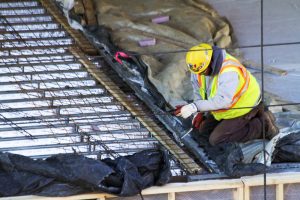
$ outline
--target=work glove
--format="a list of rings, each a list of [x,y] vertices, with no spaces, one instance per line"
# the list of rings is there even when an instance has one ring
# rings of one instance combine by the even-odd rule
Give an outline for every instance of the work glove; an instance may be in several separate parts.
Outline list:
[[[197,129],[199,129],[202,122],[204,120],[203,115],[202,113],[196,113],[193,118],[192,122],[192,126]]]
[[[188,104],[184,106],[181,109],[180,107],[180,111],[176,114],[176,116],[180,116],[184,118],[185,119],[192,115],[193,113],[197,112],[197,108],[195,104],[193,103],[189,104]]]

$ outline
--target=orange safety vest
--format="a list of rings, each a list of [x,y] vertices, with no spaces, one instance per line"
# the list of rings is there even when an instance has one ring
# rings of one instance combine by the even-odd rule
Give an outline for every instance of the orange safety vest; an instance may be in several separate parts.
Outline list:
[[[218,79],[221,74],[231,71],[237,72],[239,77],[239,84],[233,97],[229,108],[223,109],[224,110],[211,111],[216,120],[226,119],[230,119],[238,117],[246,114],[252,110],[252,108],[258,104],[260,100],[260,88],[254,76],[248,71],[246,69],[237,59],[230,55],[226,53],[226,57],[222,64],[221,70],[220,70],[219,74],[213,77],[211,91],[209,97],[207,97],[205,75],[198,75],[199,91],[202,99],[212,98],[216,95],[218,88]]]

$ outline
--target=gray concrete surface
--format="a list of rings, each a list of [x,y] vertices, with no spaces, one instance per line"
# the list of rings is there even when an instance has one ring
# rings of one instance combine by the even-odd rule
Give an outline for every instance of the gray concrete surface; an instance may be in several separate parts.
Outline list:
[[[295,45],[286,45],[267,47],[264,48],[264,64],[287,70],[289,75],[285,76],[278,76],[267,74],[265,74],[265,90],[266,90],[279,95],[282,99],[294,102],[300,102],[300,44]],[[300,42],[300,0],[264,0],[264,44],[272,44],[285,43]],[[238,41],[239,46],[258,45],[261,43],[261,33],[260,29],[261,25],[260,4],[260,0],[207,0],[219,13],[221,15],[226,17],[231,23]],[[241,49],[246,59],[252,60],[261,63],[260,54],[260,47],[257,48],[245,48]]]

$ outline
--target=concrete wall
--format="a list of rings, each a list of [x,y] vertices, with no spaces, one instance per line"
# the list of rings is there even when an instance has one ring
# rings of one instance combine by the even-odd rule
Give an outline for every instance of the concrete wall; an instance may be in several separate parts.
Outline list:
[[[280,77],[266,74],[265,89],[274,93],[289,101],[300,102],[300,97],[299,93],[300,89],[300,44],[295,45],[287,45],[267,47],[264,48],[264,63],[276,67],[288,70],[288,76]],[[300,0],[264,0],[264,44],[300,42]],[[260,28],[261,24],[260,19],[261,18],[260,11],[260,0],[207,0],[221,15],[228,18],[232,25],[240,46],[259,45],[261,41],[261,33]],[[256,48],[250,48],[242,49],[246,59],[250,59],[260,63],[260,47]]]

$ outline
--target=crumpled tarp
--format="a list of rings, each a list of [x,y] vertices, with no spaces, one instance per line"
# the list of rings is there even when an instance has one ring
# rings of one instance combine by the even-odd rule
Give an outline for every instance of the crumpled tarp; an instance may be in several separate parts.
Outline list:
[[[263,172],[263,171],[265,167],[263,164],[257,163],[244,163],[243,161],[244,157],[243,152],[239,144],[237,143],[228,143],[224,144],[220,144],[212,147],[209,147],[207,151],[211,157],[218,165],[224,172],[224,173],[230,177],[239,177],[244,176],[255,175]]]
[[[174,106],[192,100],[192,87],[190,81],[190,75],[186,68],[185,59],[185,51],[191,47],[202,42],[213,43],[221,47],[229,47],[232,42],[231,32],[229,23],[217,14],[217,13],[212,7],[200,0],[131,0],[124,2],[124,0],[102,0],[100,1],[94,0],[97,7],[98,21],[99,25],[107,27],[110,31],[112,42],[121,49],[142,54],[141,59],[148,67],[148,79],[152,82],[168,103]],[[148,38],[156,38],[156,46],[140,47],[138,41]],[[152,23],[151,19],[160,16],[170,16],[170,21],[159,24]],[[163,54],[151,54],[156,52],[183,51],[179,53]]]
[[[245,153],[244,148],[249,148],[237,143],[231,143],[221,144],[211,147],[206,147],[206,149],[211,158],[217,163],[220,168],[224,173],[230,177],[237,177],[253,175],[260,174],[264,172],[264,170],[269,171],[273,171],[272,166],[268,165],[265,166],[263,163],[257,162],[256,156],[258,158],[257,150],[262,149],[261,139],[256,141],[251,141],[253,147],[248,149],[252,151],[253,163],[245,162]],[[276,144],[274,152],[269,156],[272,157],[272,162],[278,162],[282,163],[293,162],[293,163],[300,162],[300,131],[297,131],[282,137]],[[283,170],[286,165],[285,171],[289,169],[289,164],[282,164]],[[266,145],[268,145],[268,141],[266,141]],[[296,166],[299,168],[299,165]]]
[[[274,162],[300,162],[300,131],[296,132],[294,132],[280,139],[276,145],[275,151],[273,152]]]
[[[146,150],[129,156],[119,157],[114,160],[110,159],[98,160],[91,159],[77,154],[59,154],[48,158],[44,160],[36,160],[20,155],[8,153],[0,153],[0,197],[34,194],[44,196],[66,196],[90,192],[105,192],[121,196],[130,196],[139,194],[141,190],[154,185],[161,185],[168,182],[170,175],[170,165],[166,154],[164,151],[152,149],[154,150]]]

